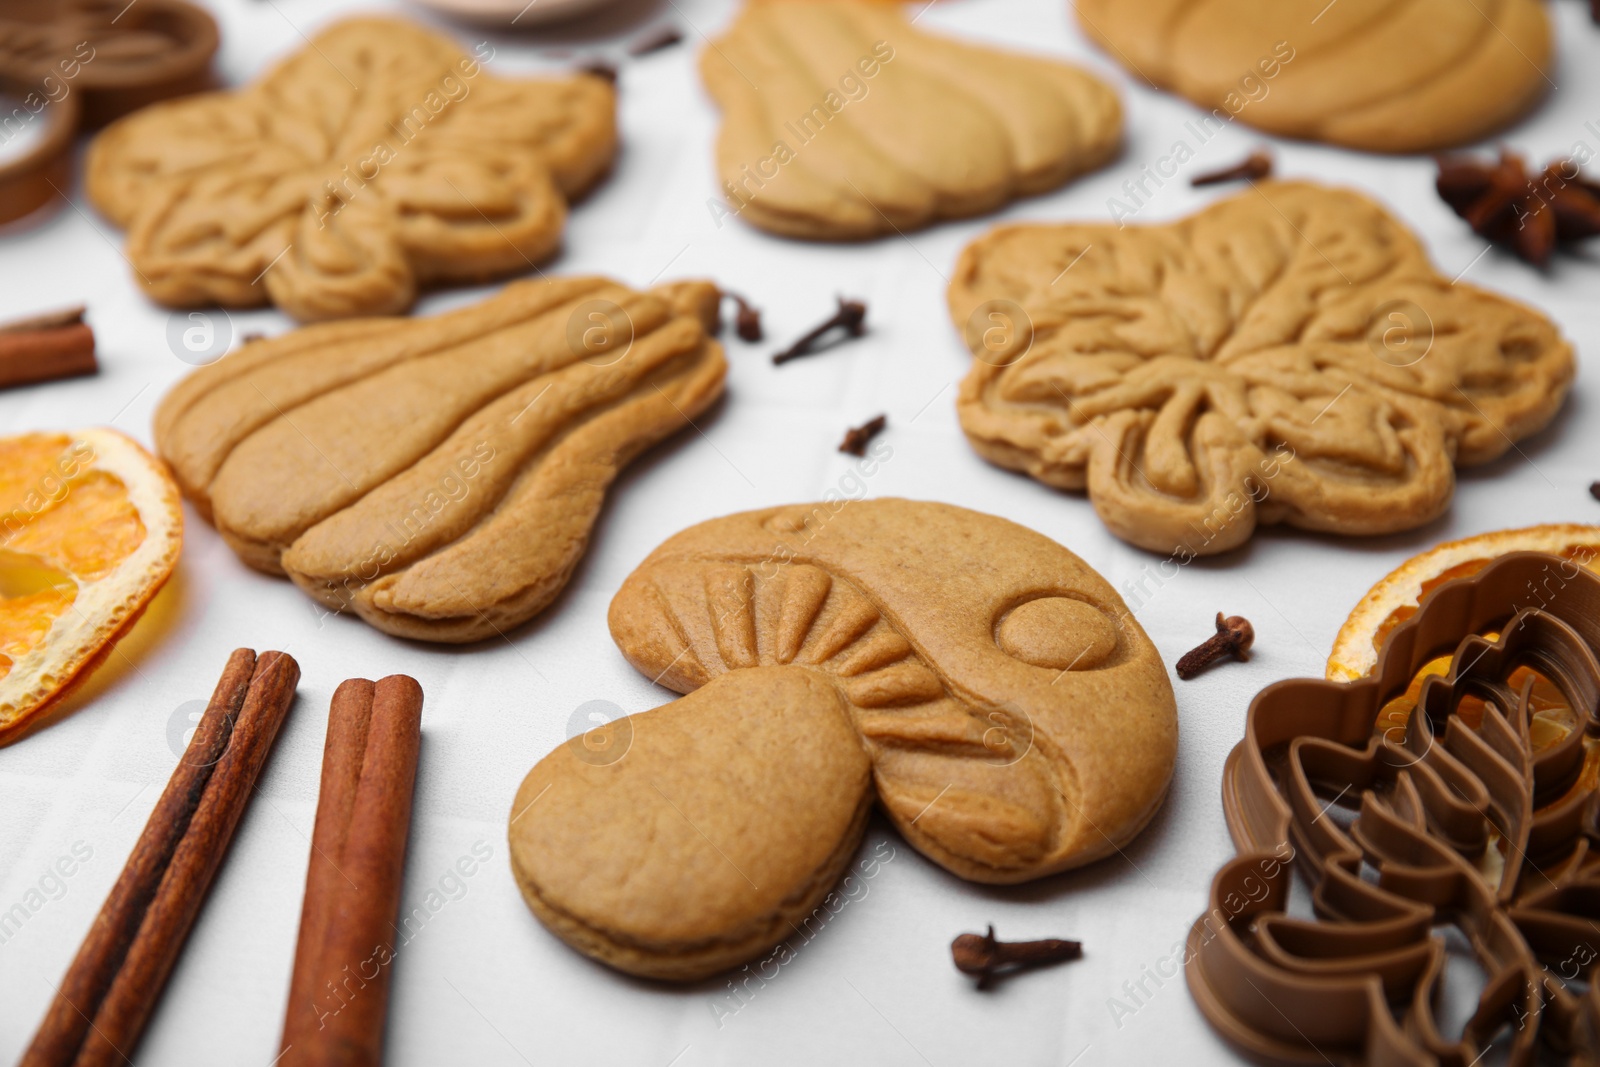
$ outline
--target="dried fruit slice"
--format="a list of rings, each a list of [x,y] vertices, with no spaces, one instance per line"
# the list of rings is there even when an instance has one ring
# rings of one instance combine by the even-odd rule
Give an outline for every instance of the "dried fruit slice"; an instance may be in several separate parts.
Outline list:
[[[94,667],[135,620],[172,572],[182,544],[182,518],[177,487],[162,465],[134,441],[113,430],[97,429],[71,433],[33,433],[0,439],[0,744],[12,740],[28,723]]]
[[[1498,531],[1444,543],[1406,561],[1373,587],[1356,606],[1340,630],[1325,668],[1328,680],[1351,681],[1368,675],[1377,663],[1379,649],[1395,627],[1416,613],[1421,599],[1438,586],[1450,580],[1476,574],[1496,558],[1517,551],[1543,551],[1571,561],[1571,567],[1583,566],[1600,573],[1600,526],[1577,524],[1548,524],[1521,529]],[[1540,606],[1539,590],[1530,590],[1530,607]],[[1550,581],[1560,581],[1559,569]]]

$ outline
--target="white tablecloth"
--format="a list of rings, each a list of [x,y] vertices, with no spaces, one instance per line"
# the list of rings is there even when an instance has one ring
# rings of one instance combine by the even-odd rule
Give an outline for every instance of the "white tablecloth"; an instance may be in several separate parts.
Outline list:
[[[557,271],[601,271],[643,286],[658,277],[710,276],[746,292],[765,309],[768,344],[731,342],[727,400],[620,479],[571,586],[543,616],[502,640],[467,649],[404,644],[348,618],[324,618],[293,586],[248,570],[191,511],[178,574],[113,660],[73,699],[73,714],[0,754],[0,914],[21,902],[27,917],[0,939],[0,1061],[19,1055],[171,772],[191,710],[208,695],[231,648],[286,649],[303,665],[300,697],[135,1059],[142,1065],[267,1065],[274,1058],[295,942],[329,696],[342,678],[410,672],[426,689],[425,735],[404,893],[406,911],[421,908],[396,961],[388,1056],[393,1064],[877,1064],[1231,1062],[1178,978],[1150,979],[1204,906],[1213,870],[1232,854],[1218,801],[1219,775],[1254,691],[1278,678],[1319,673],[1334,634],[1354,600],[1396,562],[1442,539],[1541,521],[1600,521],[1586,487],[1600,475],[1594,444],[1595,376],[1586,372],[1555,424],[1487,467],[1464,472],[1448,515],[1406,535],[1354,542],[1273,529],[1229,556],[1192,563],[1146,598],[1137,615],[1170,663],[1209,632],[1217,609],[1251,617],[1259,636],[1254,657],[1177,686],[1182,745],[1170,797],[1150,827],[1120,857],[1014,890],[967,885],[921,857],[878,820],[860,857],[879,860],[823,929],[768,981],[666,987],[628,979],[574,954],[532,919],[506,863],[505,824],[513,792],[531,765],[566,737],[574,710],[594,699],[639,712],[670,698],[625,663],[607,635],[605,608],[624,577],[666,535],[727,511],[817,498],[830,489],[946,500],[1005,516],[1063,542],[1122,589],[1158,560],[1110,537],[1085,501],[983,464],[961,436],[952,400],[969,359],[944,312],[945,279],[960,248],[995,220],[973,220],[859,246],[792,244],[713,217],[711,145],[718,118],[695,74],[694,55],[733,13],[729,0],[669,0],[594,43],[622,63],[623,150],[613,177],[573,212]],[[167,346],[168,313],[140,295],[119,252],[123,237],[74,191],[72,206],[0,237],[0,310],[9,315],[87,301],[104,369],[96,378],[0,392],[4,432],[111,424],[148,443],[153,405],[189,369]],[[1552,315],[1586,357],[1600,340],[1600,241],[1539,273],[1475,237],[1435,196],[1429,159],[1371,157],[1316,145],[1273,143],[1281,174],[1344,182],[1378,196],[1423,235],[1440,269],[1524,300]],[[1127,148],[1118,162],[1053,194],[1009,206],[1005,220],[1104,219],[1123,182],[1170,151],[1197,110],[1142,86],[1084,41],[1063,0],[960,0],[928,9],[918,25],[1081,62],[1119,88],[1127,110]],[[1600,35],[1580,3],[1554,3],[1561,62],[1547,104],[1503,138],[1539,164],[1583,144],[1600,153]],[[225,28],[219,70],[239,83],[357,1],[210,0]],[[979,992],[950,966],[948,940],[991,923],[1003,938],[1062,936],[1082,939],[1086,958]],[[837,293],[869,302],[871,335],[827,354],[775,369],[767,355],[828,312]],[[1140,215],[1141,221],[1182,216],[1219,194],[1187,186],[1186,175],[1235,161],[1267,138],[1240,126],[1216,135]],[[491,35],[498,73],[557,68],[574,34]],[[844,429],[886,411],[892,456],[866,479],[835,449]],[[621,43],[659,22],[683,26],[685,45],[627,61]],[[231,314],[234,333],[285,330],[284,316],[267,309]],[[471,302],[486,289],[429,295],[418,314]],[[482,31],[455,26],[464,45],[487,39]]]

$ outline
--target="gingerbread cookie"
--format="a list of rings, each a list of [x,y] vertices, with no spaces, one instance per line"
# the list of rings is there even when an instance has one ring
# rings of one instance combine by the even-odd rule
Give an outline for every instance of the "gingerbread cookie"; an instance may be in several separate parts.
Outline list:
[[[994,50],[923,33],[912,26],[895,5],[843,0],[760,0],[746,6],[729,31],[701,54],[702,77],[726,116],[715,154],[728,206],[711,201],[714,218],[738,215],[759,229],[817,241],[867,238],[994,210],[1011,198],[1043,192],[1106,162],[1120,144],[1121,108],[1111,88],[1081,70],[1052,61]]]
[[[88,161],[87,192],[100,210],[128,231],[127,254],[142,287],[157,301],[174,307],[214,303],[243,308],[271,302],[302,321],[391,313],[409,308],[420,286],[481,281],[525,270],[558,247],[568,200],[589,188],[610,165],[616,146],[613,88],[591,74],[544,81],[500,79],[484,69],[493,49],[484,44],[469,57],[445,38],[403,20],[368,18],[336,23],[247,89],[209,94],[147,108],[116,123],[94,140]]]
[[[1178,737],[1173,693],[1160,655],[1109,584],[1064,547],[1008,521],[944,504],[885,499],[770,508],[701,523],[664,542],[626,581],[609,610],[613,637],[634,667],[686,698],[609,725],[598,742],[583,734],[544,758],[525,779],[514,803],[510,837],[514,872],[533,912],[574,948],[630,973],[685,981],[734,966],[787,937],[829,892],[856,847],[873,796],[908,841],[938,864],[968,880],[1008,885],[1098,860],[1128,842],[1156,812],[1172,774]]]
[[[707,332],[715,327],[719,294],[708,282],[686,282],[638,293],[600,277],[517,282],[487,301],[430,319],[332,322],[254,343],[185,379],[164,399],[155,416],[156,442],[186,495],[247,564],[287,576],[334,611],[351,610],[384,632],[425,640],[464,642],[496,635],[528,619],[555,598],[581,556],[610,482],[642,449],[684,428],[721,394],[726,366],[721,347]]]
[[[1576,375],[1573,351],[1552,322],[1530,308],[1437,273],[1414,235],[1378,205],[1354,192],[1299,182],[1271,182],[1166,226],[1032,225],[999,227],[964,249],[948,292],[949,309],[976,358],[957,399],[968,440],[987,460],[1062,488],[1085,489],[1103,521],[1119,538],[1187,561],[1244,544],[1258,524],[1280,523],[1348,535],[1373,535],[1415,528],[1440,515],[1453,497],[1454,467],[1490,462],[1551,421]]]
[[[1235,119],[1276,134],[1383,152],[1423,152],[1474,142],[1519,118],[1553,87],[1554,41],[1544,5],[1537,0],[1486,0],[1482,3],[1430,0],[1399,4],[1389,0],[1273,0],[1076,0],[1078,19],[1087,34],[1139,78],[1188,98],[1212,114],[1202,122],[1217,129]]]

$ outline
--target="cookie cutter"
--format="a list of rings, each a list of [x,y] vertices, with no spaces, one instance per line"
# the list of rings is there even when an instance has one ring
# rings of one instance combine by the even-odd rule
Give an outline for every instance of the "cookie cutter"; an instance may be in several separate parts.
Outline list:
[[[65,188],[70,178],[70,148],[78,128],[94,129],[156,101],[209,88],[213,83],[210,64],[220,42],[216,22],[204,9],[182,0],[140,0],[132,5],[119,0],[0,0],[0,91],[17,102],[0,110],[0,148],[21,133],[33,142],[13,159],[0,165],[0,224],[31,214]],[[26,129],[36,121],[43,125],[36,133]]]
[[[1217,1032],[1245,1053],[1270,1062],[1469,1067],[1497,1047],[1503,1063],[1530,1064],[1552,1054],[1580,1064],[1600,1064],[1600,801],[1595,779],[1600,747],[1600,577],[1561,557],[1528,552],[1506,555],[1476,575],[1443,584],[1388,638],[1373,674],[1352,683],[1295,678],[1258,693],[1223,775],[1223,805],[1237,853],[1213,879],[1209,911],[1191,927],[1184,960],[1190,993]],[[1458,1037],[1446,1033],[1440,1017],[1448,942],[1433,931],[1448,925],[1460,930],[1486,981]],[[1565,735],[1535,717],[1532,693],[1540,677],[1559,689],[1572,713]],[[1415,708],[1402,723],[1380,714],[1436,658],[1454,653],[1446,673],[1424,676]],[[1310,911],[1290,903],[1294,869],[1311,888]]]

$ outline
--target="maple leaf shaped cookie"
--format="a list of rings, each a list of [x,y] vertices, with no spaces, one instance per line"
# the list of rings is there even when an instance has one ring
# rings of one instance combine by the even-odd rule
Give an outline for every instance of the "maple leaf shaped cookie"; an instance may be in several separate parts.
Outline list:
[[[1549,320],[1526,306],[1437,274],[1414,235],[1376,204],[1354,192],[1306,183],[1264,183],[1175,223],[1148,226],[1026,225],[998,227],[963,250],[948,292],[949,310],[976,358],[958,396],[958,412],[969,440],[984,458],[1061,488],[1084,489],[1111,532],[1137,546],[1187,559],[1237,548],[1264,522],[1351,535],[1383,534],[1418,527],[1443,512],[1454,493],[1454,467],[1490,462],[1551,421],[1576,375],[1573,350]]]
[[[1113,91],[1091,75],[1062,63],[965,44],[916,30],[895,5],[842,0],[761,0],[746,5],[729,31],[701,53],[701,75],[725,115],[715,157],[729,206],[711,205],[717,221],[732,213],[771,233],[822,240],[860,239],[994,210],[1012,198],[1042,192],[1107,162],[1120,143],[1121,108]]]
[[[1003,519],[940,503],[879,499],[772,508],[704,522],[665,541],[627,580],[610,607],[612,638],[642,674],[688,696],[575,738],[543,759],[525,779],[512,809],[511,861],[534,913],[574,947],[631,973],[677,979],[697,978],[751,958],[803,927],[853,857],[874,797],[907,841],[942,867],[973,881],[1010,885],[1088,863],[1120,849],[1150,821],[1165,794],[1176,756],[1177,724],[1172,689],[1158,652],[1108,583],[1063,546]]]
[[[112,125],[93,142],[87,166],[87,192],[97,207],[128,232],[126,254],[144,290],[164,305],[256,306],[271,301],[301,321],[404,312],[422,285],[480,281],[529,268],[559,245],[568,199],[588,189],[608,168],[616,146],[614,90],[599,77],[514,81],[497,78],[443,37],[404,21],[372,18],[336,23],[247,88],[192,97],[147,108]]]
[[[1086,33],[1133,74],[1161,88],[1177,92],[1212,113],[1202,122],[1214,130],[1235,119],[1276,134],[1383,152],[1426,152],[1477,141],[1525,114],[1550,88],[1555,56],[1550,23],[1541,0],[1335,0],[1075,0],[1078,18]]]
[[[579,560],[612,480],[644,448],[686,427],[721,394],[726,367],[721,345],[708,334],[717,321],[718,291],[706,282],[683,282],[638,293],[600,277],[516,282],[479,304],[426,319],[359,320],[315,325],[250,345],[187,377],[163,399],[155,418],[156,444],[185,495],[248,565],[287,575],[331,611],[350,611],[384,632],[417,639],[459,643],[497,636],[543,609],[561,590]]]
[[[1222,803],[1238,854],[1213,879],[1210,908],[1194,925],[1181,955],[1196,1004],[1223,1035],[1256,1060],[1435,1067],[1473,1063],[1495,1048],[1503,1063],[1593,1063],[1600,1033],[1600,986],[1593,981],[1600,950],[1600,862],[1595,857],[1600,680],[1600,578],[1569,558],[1517,552],[1435,590],[1387,642],[1374,674],[1350,683],[1304,678],[1282,681],[1257,694],[1223,776]],[[1459,968],[1446,964],[1459,953],[1475,962],[1483,977],[1468,1018],[1448,1026],[1444,1006],[1460,1011]]]

